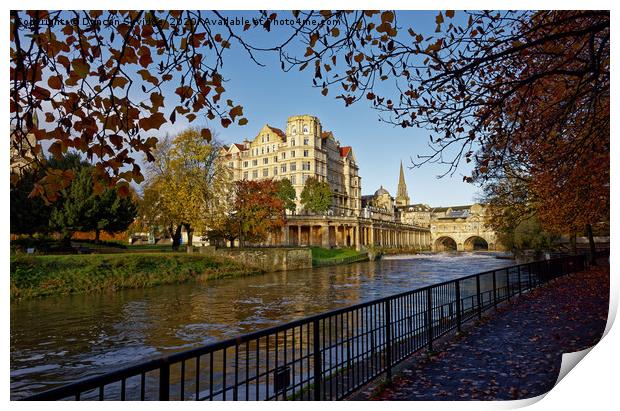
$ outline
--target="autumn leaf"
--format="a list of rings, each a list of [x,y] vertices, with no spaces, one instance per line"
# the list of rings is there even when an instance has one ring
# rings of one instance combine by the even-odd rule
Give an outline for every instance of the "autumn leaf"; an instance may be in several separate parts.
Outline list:
[[[71,65],[73,69],[78,76],[83,79],[87,77],[89,73],[90,68],[89,64],[81,59],[76,59],[71,62]]]
[[[212,135],[210,130],[206,128],[205,128],[201,130],[201,137],[208,141],[211,141]]]
[[[48,84],[51,88],[56,89],[61,89],[62,87],[62,77],[60,76],[50,76],[48,79]]]
[[[163,114],[158,112],[149,117],[140,119],[139,124],[142,129],[146,131],[153,129],[159,129],[166,121],[166,120]]]

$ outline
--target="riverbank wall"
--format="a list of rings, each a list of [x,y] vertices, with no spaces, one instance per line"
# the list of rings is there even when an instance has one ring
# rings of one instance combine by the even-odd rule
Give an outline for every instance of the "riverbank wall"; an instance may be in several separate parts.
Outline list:
[[[211,256],[217,256],[231,259],[240,264],[256,268],[267,272],[295,270],[300,269],[312,269],[312,251],[308,248],[250,248],[244,249],[218,248],[210,246],[204,246],[196,248],[200,254]]]

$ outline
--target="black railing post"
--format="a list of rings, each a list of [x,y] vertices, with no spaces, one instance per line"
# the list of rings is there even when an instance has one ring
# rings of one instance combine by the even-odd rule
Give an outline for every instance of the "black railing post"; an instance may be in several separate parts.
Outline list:
[[[480,284],[480,277],[478,273],[476,276],[476,286],[477,302],[477,306],[478,318],[481,319],[482,315],[481,295]]]
[[[386,362],[386,377],[388,381],[391,381],[392,375],[392,350],[391,315],[391,304],[389,299],[387,299],[384,306],[385,314],[385,334],[386,346],[385,350]]]
[[[493,271],[493,297],[494,307],[496,311],[497,309],[497,297],[496,278],[496,271]]]
[[[518,293],[520,296],[522,292],[521,289],[521,269],[519,265],[518,270]],[[531,266],[532,268],[531,262],[528,266],[528,272],[531,272]]]
[[[320,336],[319,331],[319,320],[315,319],[313,322],[313,345],[314,367],[314,401],[320,401],[321,399],[322,370],[321,363]]]
[[[159,401],[169,401],[169,393],[170,371],[170,364],[166,363],[160,367],[159,384]]]
[[[456,310],[457,332],[461,332],[462,323],[461,308],[461,300],[460,285],[460,281],[456,279],[455,283],[456,305]]]
[[[507,294],[507,298],[509,301],[511,297],[510,278],[510,271],[507,267],[506,272],[506,286]],[[520,270],[520,267],[519,268]]]
[[[429,352],[433,352],[433,328],[432,324],[433,320],[432,315],[432,289],[429,287],[427,290],[427,313],[426,317],[427,335],[427,347]]]

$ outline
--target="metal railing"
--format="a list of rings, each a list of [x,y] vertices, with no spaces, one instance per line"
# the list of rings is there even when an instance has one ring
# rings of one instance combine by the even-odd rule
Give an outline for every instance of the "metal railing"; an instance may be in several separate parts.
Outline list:
[[[460,329],[465,322],[481,317],[484,311],[558,277],[584,269],[587,263],[586,256],[579,255],[534,262],[483,272],[316,315],[238,337],[145,362],[102,375],[86,379],[28,397],[26,400],[148,400],[325,400],[342,399],[365,384],[383,374],[390,378],[394,366],[412,354],[424,348],[432,351],[434,341],[451,331]]]

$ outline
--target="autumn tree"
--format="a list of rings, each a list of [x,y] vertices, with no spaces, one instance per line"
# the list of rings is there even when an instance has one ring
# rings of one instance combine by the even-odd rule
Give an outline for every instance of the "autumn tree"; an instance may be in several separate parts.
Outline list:
[[[143,205],[154,208],[142,210],[145,215],[150,215],[151,220],[158,225],[166,227],[173,241],[173,249],[177,250],[180,244],[182,228],[186,229],[189,244],[191,247],[193,232],[206,232],[209,219],[214,214],[219,203],[218,199],[223,192],[230,190],[230,173],[219,157],[221,145],[216,141],[209,139],[198,129],[189,129],[180,133],[172,140],[168,138],[162,139],[157,148],[155,161],[150,165],[149,176],[145,189],[145,200],[148,194],[149,202]]]
[[[245,242],[258,243],[265,241],[270,233],[274,234],[280,231],[284,225],[284,203],[279,197],[278,183],[270,179],[263,180],[241,180],[235,182],[235,192],[234,209],[231,215],[232,222],[230,226],[232,230],[239,229],[240,245],[247,243]]]
[[[300,196],[300,200],[305,210],[315,213],[325,213],[332,206],[332,194],[330,186],[327,182],[321,182],[314,177],[309,177],[304,185],[304,187]]]

